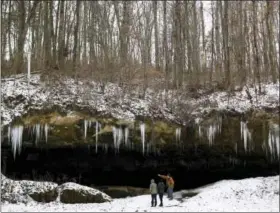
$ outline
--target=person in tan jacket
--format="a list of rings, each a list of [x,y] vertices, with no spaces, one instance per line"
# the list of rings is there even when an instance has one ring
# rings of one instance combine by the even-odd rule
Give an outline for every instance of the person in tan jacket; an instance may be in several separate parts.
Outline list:
[[[167,190],[167,197],[172,200],[173,198],[173,197],[174,181],[170,174],[169,173],[165,176],[166,175],[162,175],[158,174],[158,176],[166,180]]]

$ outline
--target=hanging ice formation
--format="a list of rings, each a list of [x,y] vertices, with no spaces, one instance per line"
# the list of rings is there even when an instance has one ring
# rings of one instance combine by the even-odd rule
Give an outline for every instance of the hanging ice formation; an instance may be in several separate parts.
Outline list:
[[[213,145],[214,138],[217,130],[215,125],[210,125],[208,128],[207,132],[207,136],[210,147],[211,146]]]
[[[143,123],[141,124],[140,125],[141,136],[142,142],[142,151],[144,155],[145,152],[145,124]]]
[[[22,143],[23,127],[23,126],[19,125],[21,126],[16,126],[12,127],[12,128],[10,132],[11,135],[10,135],[12,146],[12,150],[14,158],[15,160],[16,154],[16,153],[20,154],[21,150]]]
[[[118,128],[114,127],[112,129],[113,132],[114,146],[115,151],[119,152],[119,148],[121,143],[123,139],[123,133],[122,128]]]
[[[118,128],[118,135],[117,133],[118,137],[117,144],[118,152],[119,150],[121,142],[122,144],[123,138],[123,133],[122,128]]]
[[[95,149],[97,154],[98,148],[98,133],[101,128],[101,124],[100,123],[99,124],[97,120],[95,123],[95,132],[96,140],[96,144]]]
[[[113,139],[114,143],[114,147],[115,151],[117,147],[116,140],[117,142],[117,129],[114,127],[112,127]]]
[[[176,128],[175,134],[176,136],[176,142],[179,143],[181,139],[181,128]]]
[[[196,118],[195,120],[195,124],[198,125],[198,135],[200,139],[202,137],[202,133],[200,123],[200,118]]]
[[[202,136],[201,126],[199,125],[198,129],[199,127],[198,132],[200,139]]]
[[[92,125],[92,121],[88,120],[84,120],[84,138],[88,137],[87,136],[87,129],[91,127]]]
[[[11,137],[10,139],[11,132],[11,128],[12,127],[8,126],[8,141],[10,144]]]
[[[251,138],[251,134],[247,126],[247,122],[245,122],[241,121],[240,123],[241,137],[241,141],[242,139],[244,144],[244,148],[245,152],[247,152],[248,142],[250,142]]]
[[[107,154],[108,152],[108,144],[103,144],[103,148],[105,153]]]
[[[88,137],[87,136],[87,133],[88,121],[86,120],[84,120],[84,138]]]
[[[223,118],[219,117],[218,118],[215,122],[211,124],[207,127],[206,128],[206,133],[209,145],[210,146],[212,146],[215,139],[216,135],[221,133],[222,127],[222,119]],[[197,123],[199,123],[199,119],[196,119],[196,124],[198,124],[198,133],[200,138],[203,138],[204,134],[203,136],[202,127]]]
[[[126,148],[128,145],[129,131],[129,129],[127,126],[125,129],[125,142]]]
[[[41,128],[40,124],[36,124],[35,126],[35,130],[36,138],[35,140],[36,146],[37,144],[40,139],[41,134],[39,133],[41,133],[40,130],[41,129],[40,126]]]
[[[272,160],[276,158],[280,159],[279,152],[280,151],[279,148],[280,148],[279,145],[280,141],[279,140],[279,134],[280,130],[279,125],[275,124],[271,124],[269,125],[269,129],[268,142],[269,150],[271,157]]]
[[[48,137],[48,128],[49,130],[48,124],[45,124],[44,128],[45,134],[45,139],[47,143]]]
[[[218,121],[213,124],[210,125],[207,130],[207,135],[208,141],[210,146],[212,146],[215,139],[215,137],[216,135],[221,133],[221,127],[222,121],[219,117]]]

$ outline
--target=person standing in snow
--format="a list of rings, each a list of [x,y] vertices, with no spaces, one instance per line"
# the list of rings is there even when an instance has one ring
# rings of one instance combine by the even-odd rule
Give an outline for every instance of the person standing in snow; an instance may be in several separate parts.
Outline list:
[[[158,174],[158,176],[166,180],[167,190],[167,196],[171,201],[173,198],[173,193],[174,185],[174,181],[172,177],[171,177],[169,173],[168,172],[167,176]]]
[[[158,184],[158,193],[160,201],[160,205],[158,206],[163,206],[163,196],[165,189],[165,185],[161,179],[160,182]]]
[[[150,187],[150,191],[152,200],[151,201],[151,205],[152,207],[157,205],[157,193],[158,193],[157,189],[157,185],[154,180],[153,178],[151,181]]]

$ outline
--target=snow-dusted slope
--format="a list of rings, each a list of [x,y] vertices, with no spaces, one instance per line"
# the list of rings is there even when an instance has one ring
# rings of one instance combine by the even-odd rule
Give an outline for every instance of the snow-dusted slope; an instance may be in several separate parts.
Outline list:
[[[66,107],[75,106],[103,114],[107,114],[119,119],[124,119],[133,120],[137,116],[144,116],[158,118],[163,118],[171,121],[182,122],[182,111],[190,116],[199,117],[202,112],[209,111],[213,109],[224,110],[232,110],[240,112],[244,112],[252,108],[276,108],[279,104],[279,84],[270,84],[262,85],[264,94],[260,95],[256,95],[254,88],[248,88],[252,98],[250,101],[244,87],[240,92],[237,91],[230,96],[225,92],[217,92],[206,95],[202,95],[198,98],[192,98],[188,92],[180,91],[154,91],[147,88],[144,99],[138,97],[140,93],[137,89],[128,87],[120,87],[115,84],[108,83],[104,86],[92,81],[78,81],[76,82],[72,79],[62,77],[58,80],[47,80],[41,81],[40,74],[34,74],[31,78],[29,86],[26,77],[12,76],[12,78],[2,79],[1,90],[2,101],[1,108],[2,124],[7,124],[11,122],[13,118],[27,113],[29,109],[39,109],[48,108],[54,105],[60,106],[62,110],[72,110]],[[198,94],[204,91],[197,91]]]
[[[105,212],[103,211],[118,212],[124,211],[133,212],[137,211],[140,212],[186,212],[190,211],[194,212],[223,211],[244,211],[279,212],[279,176],[275,176],[271,177],[266,177],[252,178],[241,180],[231,180],[221,181],[211,185],[195,190],[200,193],[190,198],[176,199],[181,196],[182,192],[175,193],[175,200],[169,201],[164,195],[164,207],[150,207],[150,195],[146,195],[135,197],[120,199],[116,199],[112,202],[97,204],[62,204],[58,202],[54,202],[45,204],[32,203],[26,204],[4,204],[2,207],[2,211],[28,211],[32,212],[39,211],[66,211],[73,212],[77,211],[82,212]]]

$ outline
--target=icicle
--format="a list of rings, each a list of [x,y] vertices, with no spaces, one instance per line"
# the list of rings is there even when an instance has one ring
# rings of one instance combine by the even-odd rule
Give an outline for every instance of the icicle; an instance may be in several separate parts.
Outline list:
[[[237,141],[235,145],[235,151],[237,155],[238,153],[238,146]]]
[[[123,139],[123,135],[122,128],[118,128],[118,129],[117,133],[118,131],[117,138],[118,138],[117,142],[118,152],[119,152],[120,145]]]
[[[129,129],[127,126],[125,129],[125,142],[126,148],[128,145],[128,141],[129,133]]]
[[[48,124],[45,124],[44,128],[45,134],[45,139],[47,143],[48,137]]]
[[[243,140],[244,145],[244,149],[246,153],[247,151],[248,142],[251,140],[251,134],[248,128],[247,127],[247,123],[242,121],[240,123],[241,136],[241,140]]]
[[[264,142],[266,142],[264,138],[262,145],[262,150],[265,151],[266,149],[266,143]]]
[[[113,138],[114,142],[114,148],[116,151],[117,147],[117,131],[116,127],[112,127]]]
[[[279,131],[279,126],[275,124],[273,124],[269,126],[269,130],[268,141],[269,149],[271,156],[272,160],[273,159],[277,156],[278,160],[280,156],[279,155],[279,135],[280,129]]]
[[[209,144],[209,146],[212,146],[213,145],[214,137],[216,133],[217,129],[215,125],[210,125],[208,129],[207,133]]]
[[[33,126],[33,132],[32,130],[33,133],[31,134],[36,135],[36,125]]]
[[[181,132],[181,128],[176,128],[175,134],[176,138],[176,141],[177,143],[180,142]]]
[[[222,119],[220,116],[214,123],[210,124],[206,130],[206,133],[209,144],[209,146],[212,146],[215,139],[215,137],[216,135],[221,133],[222,129]],[[199,124],[198,129],[198,134],[200,138],[203,137],[202,127]],[[195,122],[198,123],[198,121]]]
[[[145,152],[145,124],[143,123],[141,124],[140,125],[141,134],[142,144],[142,151],[144,155]]]
[[[95,124],[95,131],[96,129],[95,133],[96,139],[96,143],[95,150],[97,154],[98,148],[98,130],[99,124],[97,120]]]
[[[87,136],[87,135],[88,121],[86,120],[84,120],[84,138],[88,137]]]
[[[200,123],[200,118],[196,118],[195,120],[195,124],[198,125],[198,135],[200,139],[202,137],[202,133]]]
[[[16,127],[12,127],[11,132],[11,138],[12,148],[14,159],[15,159],[17,151],[18,150],[19,155],[21,151],[22,140],[23,128],[23,126],[14,126]]]
[[[35,142],[37,146],[38,141],[39,143],[40,137],[40,128],[41,128],[40,124],[36,124],[35,126],[36,132],[36,139]]]
[[[8,126],[8,140],[9,144],[11,140],[11,128],[12,127]]]

